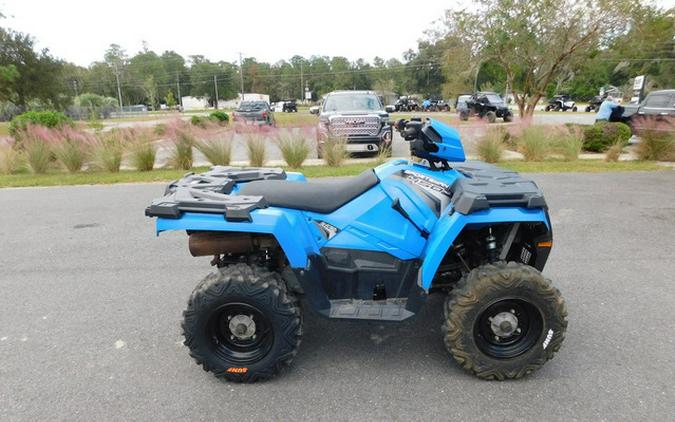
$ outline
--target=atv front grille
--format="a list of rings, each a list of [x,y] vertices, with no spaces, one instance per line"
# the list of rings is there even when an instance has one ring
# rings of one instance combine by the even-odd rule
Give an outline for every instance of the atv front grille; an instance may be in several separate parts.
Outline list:
[[[330,118],[330,133],[336,136],[346,137],[353,136],[377,136],[379,132],[381,123],[379,117],[373,116],[338,116]]]

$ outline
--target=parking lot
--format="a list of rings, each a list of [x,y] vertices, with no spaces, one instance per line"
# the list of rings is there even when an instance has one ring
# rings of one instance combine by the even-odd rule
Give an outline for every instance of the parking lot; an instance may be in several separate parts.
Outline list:
[[[163,192],[163,184],[125,185],[0,190],[2,209],[0,240],[0,420],[471,420],[670,420],[675,410],[675,339],[675,317],[675,236],[675,175],[671,172],[608,174],[532,174],[544,190],[551,209],[555,245],[545,272],[561,290],[569,306],[569,331],[561,352],[539,372],[516,382],[484,382],[467,374],[447,357],[440,335],[442,296],[432,296],[422,315],[399,325],[324,320],[309,311],[306,315],[303,343],[293,367],[271,381],[247,386],[220,382],[194,364],[181,342],[180,322],[182,310],[193,287],[209,271],[208,258],[190,258],[183,234],[154,236],[153,221],[142,216],[144,207]]]

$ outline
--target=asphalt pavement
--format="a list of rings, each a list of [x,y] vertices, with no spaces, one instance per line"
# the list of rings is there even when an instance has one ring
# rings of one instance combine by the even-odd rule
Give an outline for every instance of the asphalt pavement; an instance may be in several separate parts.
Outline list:
[[[443,297],[433,295],[421,315],[399,325],[325,320],[310,312],[306,313],[303,342],[293,366],[271,381],[250,385],[231,384],[217,380],[193,363],[181,341],[180,317],[193,286],[210,270],[207,258],[190,258],[184,233],[155,236],[152,220],[143,216],[143,208],[163,191],[163,185],[124,185],[0,190],[0,420],[425,420],[580,420],[637,421],[672,420],[675,410],[675,261],[675,172],[595,174],[532,174],[546,193],[554,228],[554,248],[545,273],[563,293],[569,308],[569,330],[561,352],[539,371],[519,381],[484,382],[468,374],[446,355],[440,333]]]

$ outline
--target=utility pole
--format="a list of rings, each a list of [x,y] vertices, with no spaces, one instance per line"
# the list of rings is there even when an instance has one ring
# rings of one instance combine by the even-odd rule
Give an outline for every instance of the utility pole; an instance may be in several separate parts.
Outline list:
[[[180,110],[182,111],[183,108],[181,91],[180,90],[180,78],[179,71],[176,71],[176,77],[177,91],[179,103]]]
[[[217,78],[215,74],[214,74],[213,78],[214,80],[215,98],[214,106],[216,110],[217,108],[218,110],[218,95]]]
[[[304,85],[303,76],[304,78],[303,72],[304,70],[303,63],[301,60],[300,65],[300,86],[301,90],[300,95],[300,101],[303,102],[304,102]]]
[[[243,53],[239,52],[240,72],[240,87],[241,97],[241,101],[244,101],[244,87],[243,68],[242,54]]]
[[[123,111],[123,107],[121,91],[120,85],[119,74],[119,70],[117,66],[117,63],[113,63],[114,72],[116,77],[119,104],[120,108],[120,112],[122,112]]]

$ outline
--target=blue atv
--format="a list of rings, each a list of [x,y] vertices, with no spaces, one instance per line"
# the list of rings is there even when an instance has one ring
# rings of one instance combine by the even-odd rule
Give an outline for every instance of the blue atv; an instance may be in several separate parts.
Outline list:
[[[189,174],[169,185],[163,197],[153,201],[145,215],[157,217],[156,231],[186,230],[192,256],[210,256],[216,270],[201,280],[189,298],[182,325],[186,345],[196,362],[219,377],[242,383],[271,377],[295,358],[301,338],[303,319],[301,300],[326,318],[389,321],[402,321],[417,314],[430,294],[447,294],[441,331],[449,354],[467,370],[483,379],[519,378],[541,367],[561,346],[567,325],[565,304],[558,290],[541,274],[552,247],[552,230],[543,194],[534,183],[512,172],[479,162],[467,162],[457,131],[435,120],[413,120],[396,122],[396,127],[420,161],[394,160],[352,178],[328,182],[307,182],[303,175],[272,168],[215,167],[202,174]]]

